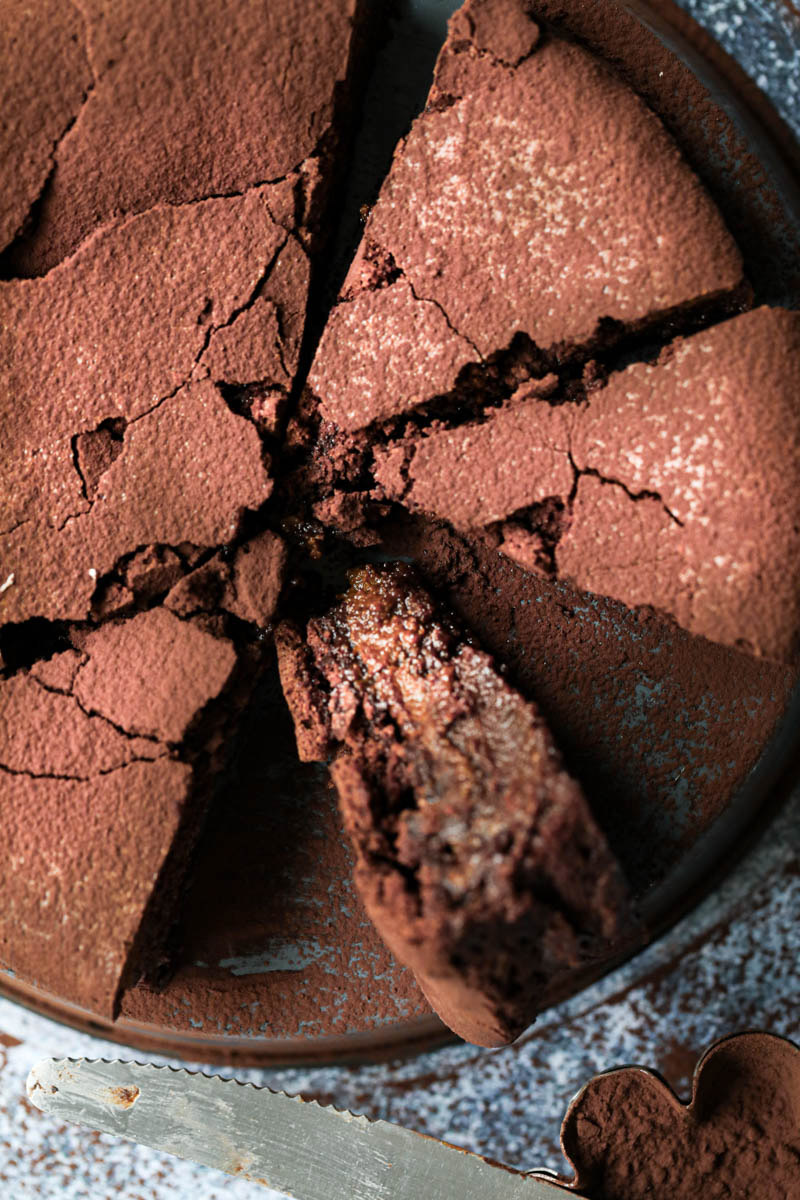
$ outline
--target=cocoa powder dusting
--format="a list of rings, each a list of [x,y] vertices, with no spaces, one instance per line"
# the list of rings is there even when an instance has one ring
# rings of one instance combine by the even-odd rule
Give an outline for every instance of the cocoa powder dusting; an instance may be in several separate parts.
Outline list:
[[[572,1102],[562,1126],[562,1146],[576,1173],[573,1185],[593,1200],[639,1200],[668,1196],[673,1200],[694,1200],[701,1195],[712,1200],[790,1200],[800,1194],[800,1049],[788,1041],[761,1032],[728,1037],[708,1051],[696,1068],[691,1104],[684,1106],[658,1076],[642,1068],[632,1067],[608,1072],[590,1081]]]
[[[651,255],[650,219],[676,177],[691,180],[671,213],[673,245],[661,255],[671,287],[676,253],[687,243],[691,279],[704,249],[709,274],[680,289],[663,312],[649,294],[605,325],[606,291],[574,330],[575,294],[562,295],[566,329],[520,345],[516,315],[493,334],[485,324],[513,292],[497,289],[470,335],[472,278],[487,258],[470,209],[400,246],[397,212],[377,203],[336,310],[354,325],[338,365],[342,392],[353,387],[353,353],[369,348],[360,313],[394,320],[408,350],[379,361],[377,396],[403,404],[403,413],[369,407],[339,428],[325,422],[297,364],[312,260],[322,246],[322,215],[345,122],[332,92],[355,83],[353,31],[342,2],[325,0],[339,49],[320,40],[316,87],[303,84],[317,59],[289,32],[274,41],[272,75],[322,113],[319,155],[302,111],[294,105],[266,142],[251,145],[245,111],[236,110],[223,159],[175,158],[175,178],[125,169],[97,191],[80,180],[97,128],[83,117],[56,147],[57,168],[35,221],[5,255],[5,290],[9,329],[33,330],[74,297],[77,280],[95,280],[93,306],[79,317],[113,386],[75,408],[84,378],[57,340],[20,343],[30,421],[14,392],[17,457],[35,464],[30,488],[14,465],[13,560],[2,598],[7,709],[24,699],[48,739],[17,731],[6,771],[25,840],[32,813],[45,833],[54,826],[30,804],[32,793],[78,813],[91,765],[105,796],[126,778],[126,821],[156,836],[150,793],[182,803],[196,768],[203,785],[230,751],[168,956],[176,972],[167,983],[116,968],[99,992],[79,977],[76,998],[101,1013],[123,983],[122,1017],[201,1038],[305,1039],[389,1030],[430,1011],[410,972],[396,963],[368,920],[351,883],[353,863],[325,771],[299,762],[269,654],[270,622],[294,603],[289,589],[277,605],[290,550],[272,529],[304,524],[308,554],[331,533],[363,551],[411,559],[471,636],[507,670],[507,684],[537,703],[640,902],[665,879],[722,813],[772,737],[797,677],[791,669],[695,637],[651,611],[635,611],[550,578],[564,501],[510,510],[505,526],[463,536],[439,521],[390,512],[391,480],[407,503],[410,443],[420,430],[447,433],[481,408],[470,390],[485,387],[493,404],[521,382],[515,401],[554,399],[557,383],[592,394],[616,365],[621,333],[668,341],[681,330],[681,306],[701,326],[750,301],[738,254],[759,303],[799,303],[798,239],[750,146],[690,69],[622,6],[585,0],[468,0],[469,22],[440,63],[423,127],[456,122],[457,84],[474,71],[470,135],[475,141],[491,74],[516,121],[519,107],[509,74],[519,69],[553,83],[544,131],[561,126],[570,65],[577,100],[592,85],[618,124],[623,109],[651,152],[618,208],[626,222],[649,174],[653,205],[646,204],[642,250]],[[602,1171],[603,1196],[637,1198],[631,1182],[644,1159],[656,1194],[697,1195],[666,1180],[666,1167],[687,1171],[712,1153],[741,1162],[753,1196],[770,1196],[755,1178],[766,1157],[782,1180],[796,1155],[797,1092],[765,1083],[772,1045],[751,1061],[741,1047],[707,1056],[702,1079],[726,1071],[724,1086],[699,1085],[689,1111],[645,1072],[616,1073],[583,1094],[575,1166]],[[67,17],[55,29],[64,61],[57,108],[39,127],[33,172],[21,178],[13,233],[52,169],[53,138],[72,126],[88,82],[88,61]],[[133,5],[126,54],[87,94],[89,105],[124,119],[150,55],[146,23]],[[626,1113],[618,1158],[602,1156],[596,1117],[613,1085],[607,1114]],[[236,51],[257,79],[263,29],[221,57],[214,38],[200,39],[214,71]],[[166,686],[159,647],[192,639],[185,684]],[[462,231],[467,253],[447,255],[424,288],[430,242]],[[257,655],[268,667],[233,745],[227,722],[244,703]],[[134,329],[148,334],[148,373],[131,382],[126,344]],[[755,1096],[784,1132],[776,1143],[756,1139]],[[150,652],[159,686],[119,687],[119,678],[141,677],[141,645]],[[421,194],[414,168],[406,173],[408,211],[415,216],[437,193]],[[47,955],[26,974],[68,996]],[[65,403],[40,411],[41,379],[58,378]],[[713,237],[686,238],[692,195]],[[150,162],[157,105],[135,129]],[[496,134],[471,148],[476,172],[501,145]],[[113,915],[96,883],[86,923]],[[536,301],[522,257],[511,253],[508,267],[522,270],[521,301]],[[485,454],[465,489],[469,504],[486,485]],[[131,939],[117,920],[104,936],[124,957]],[[466,289],[457,278],[440,303],[435,290],[453,267],[465,268]],[[196,148],[195,121],[183,112],[170,124]],[[660,120],[709,191],[710,202],[661,131]],[[568,332],[580,351],[571,366],[558,359]],[[193,316],[183,326],[160,318],[177,303]],[[417,359],[427,341],[438,348],[435,373]],[[286,7],[306,37],[305,0]],[[125,221],[88,233],[110,212],[128,213]],[[310,303],[309,348],[324,314]],[[168,249],[172,292],[155,269]],[[61,506],[42,517],[36,497],[46,494]],[[666,1134],[654,1155],[648,1115]],[[81,850],[82,821],[70,816],[71,842]],[[81,853],[100,862],[92,830]],[[71,737],[51,735],[55,710]],[[410,373],[387,389],[385,370]],[[669,1149],[676,1128],[691,1149]],[[542,88],[527,91],[524,103],[542,102]],[[15,56],[32,73],[38,55]],[[163,46],[181,42],[179,21]],[[173,757],[190,733],[184,763]],[[717,279],[721,245],[729,267]],[[590,138],[587,171],[598,156]]]

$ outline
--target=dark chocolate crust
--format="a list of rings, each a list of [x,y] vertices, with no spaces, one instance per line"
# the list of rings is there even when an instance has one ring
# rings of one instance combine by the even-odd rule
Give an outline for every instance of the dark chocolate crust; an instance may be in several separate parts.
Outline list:
[[[465,1039],[484,1045],[500,1045],[514,1038],[531,1022],[544,983],[608,950],[631,930],[627,894],[621,875],[577,783],[568,776],[540,713],[507,683],[491,660],[438,614],[410,567],[360,567],[340,604],[308,625],[307,642],[317,685],[305,659],[306,694],[296,689],[288,697],[301,732],[309,728],[308,709],[325,715],[333,747],[344,747],[331,768],[346,826],[356,849],[355,879],[367,911],[394,954],[411,968],[440,1017]]]

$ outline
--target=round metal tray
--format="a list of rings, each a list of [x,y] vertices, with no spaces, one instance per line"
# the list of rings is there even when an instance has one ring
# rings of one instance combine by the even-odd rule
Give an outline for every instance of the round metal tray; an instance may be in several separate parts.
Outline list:
[[[63,1023],[142,1050],[202,1061],[252,1065],[357,1060],[413,1054],[451,1036],[427,1008],[409,973],[391,959],[361,910],[350,883],[351,857],[338,823],[335,800],[321,770],[297,765],[288,718],[272,675],[265,680],[243,726],[227,791],[218,798],[184,909],[177,973],[162,987],[140,984],[124,997],[120,1018],[113,1024],[7,975],[0,976],[0,992]],[[642,661],[625,692],[623,717],[631,742],[612,751],[645,762],[666,751],[649,737],[651,728],[678,713],[669,754],[683,765],[664,788],[624,813],[625,865],[636,873],[635,887],[651,940],[664,931],[716,883],[774,817],[786,782],[797,778],[800,691],[784,671],[728,655],[736,684],[723,701],[708,691],[701,669],[693,681],[679,680],[671,666],[688,638],[665,625],[660,666]],[[679,9],[667,1],[626,5],[705,85],[767,177],[753,212],[753,245],[764,248],[752,272],[760,298],[799,306],[797,283],[779,272],[764,276],[763,262],[790,261],[800,242],[800,151],[766,99],[732,60]],[[338,250],[339,269],[353,247],[354,215],[363,199],[371,199],[397,137],[424,101],[433,60],[454,3],[432,0],[407,6],[376,65],[364,127],[359,135]],[[576,616],[585,637],[617,638],[635,654],[640,626],[621,606],[587,602]],[[709,154],[708,181],[719,200],[753,187],[729,145]],[[714,736],[738,745],[737,762],[747,764],[746,779],[733,761],[722,781],[710,781],[705,745],[712,724]],[[544,998],[545,1006],[572,995],[619,963],[617,958],[572,976],[566,986]],[[608,681],[597,675],[597,704],[609,703]],[[698,655],[728,653],[698,644]]]

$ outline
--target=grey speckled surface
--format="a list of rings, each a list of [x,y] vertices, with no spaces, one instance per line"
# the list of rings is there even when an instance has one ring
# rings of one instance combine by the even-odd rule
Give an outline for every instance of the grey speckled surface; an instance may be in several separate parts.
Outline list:
[[[239,1073],[255,1081],[332,1100],[338,1105],[399,1121],[515,1164],[561,1166],[557,1142],[560,1120],[571,1094],[596,1071],[628,1061],[655,1066],[680,1090],[685,1091],[694,1060],[713,1038],[744,1028],[763,1027],[798,1039],[800,1031],[797,997],[800,993],[800,789],[775,824],[725,884],[661,941],[612,975],[546,1014],[516,1046],[495,1052],[456,1046],[403,1063],[368,1067]],[[255,1200],[275,1193],[44,1118],[24,1100],[24,1081],[31,1062],[44,1055],[135,1057],[119,1048],[76,1033],[0,1000],[0,1194],[8,1200],[106,1200],[182,1200],[186,1198]],[[800,17],[782,0],[685,0],[685,7],[742,63],[800,135]],[[453,5],[446,0],[415,4],[417,21],[430,35]]]
[[[684,1095],[699,1052],[717,1037],[748,1028],[762,1028],[799,1038],[797,996],[800,992],[797,928],[800,911],[800,788],[765,836],[727,881],[671,933],[621,969],[547,1014],[514,1046],[493,1052],[457,1045],[401,1063],[363,1067],[273,1071],[238,1071],[238,1077],[400,1122],[517,1165],[563,1167],[558,1148],[559,1122],[573,1093],[594,1073],[611,1066],[634,1062],[656,1067]],[[72,1032],[5,1001],[0,1001],[0,1193],[11,1200],[56,1199],[183,1200],[195,1195],[214,1200],[229,1196],[244,1200],[275,1196],[256,1186],[44,1118],[23,1100],[25,1076],[32,1062],[41,1056],[136,1057],[134,1052]]]
[[[800,132],[800,14],[787,0],[680,0],[681,6],[709,31],[727,52],[734,56],[796,131]]]

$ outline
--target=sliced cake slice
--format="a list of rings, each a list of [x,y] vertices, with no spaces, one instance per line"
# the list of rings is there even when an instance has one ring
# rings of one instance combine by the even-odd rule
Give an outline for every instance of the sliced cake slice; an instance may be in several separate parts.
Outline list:
[[[525,0],[469,0],[452,18],[426,108],[397,149],[390,171],[365,226],[364,237],[322,339],[309,379],[326,421],[349,433],[437,402],[434,417],[446,396],[463,400],[459,386],[476,374],[487,394],[615,341],[622,335],[732,308],[747,299],[741,256],[714,203],[657,117],[626,83],[590,52],[536,22],[536,4]]]
[[[327,740],[337,753],[330,768],[357,857],[355,880],[369,915],[394,954],[413,969],[426,996],[445,1022],[468,1041],[496,1046],[514,1039],[533,1020],[545,986],[563,973],[609,953],[633,929],[626,884],[577,782],[568,775],[541,714],[506,681],[492,660],[440,615],[410,566],[395,564],[357,568],[345,597],[324,616],[309,621],[305,643],[289,629],[278,636],[281,676],[297,727],[300,756],[320,756]]]
[[[230,641],[193,620],[183,620],[160,607],[74,635],[77,644],[0,681],[0,806],[4,833],[0,849],[0,967],[13,970],[16,978],[106,1018],[115,1015],[121,990],[158,962],[174,905],[205,808],[222,748],[221,734],[234,712],[248,673]]]

